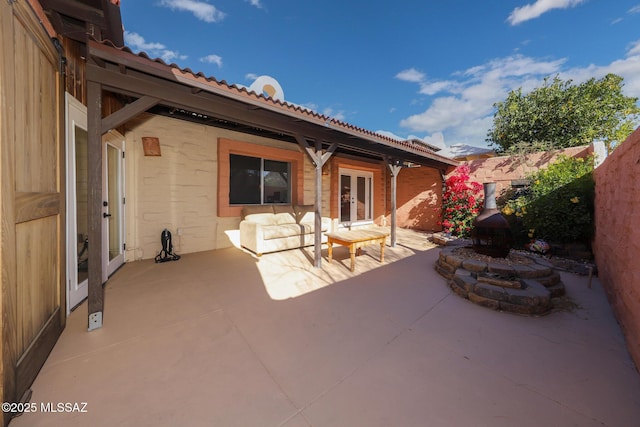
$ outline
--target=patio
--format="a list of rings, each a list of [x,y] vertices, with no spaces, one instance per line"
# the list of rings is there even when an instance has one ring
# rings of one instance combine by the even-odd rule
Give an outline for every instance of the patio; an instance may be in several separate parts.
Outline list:
[[[368,246],[357,260],[354,274],[349,271],[348,248],[335,247],[333,264],[328,264],[324,248],[322,269],[313,268],[313,248],[264,255],[259,259],[236,248],[182,255],[181,261],[155,264],[152,260],[128,263],[106,284],[104,328],[88,333],[86,302],[70,315],[66,328],[34,383],[31,401],[38,404],[38,411],[15,418],[10,426],[308,426],[603,426],[634,426],[640,418],[640,378],[627,352],[622,335],[596,277],[589,290],[586,277],[561,273],[569,296],[580,307],[570,311],[556,311],[542,318],[523,317],[478,307],[453,294],[433,267],[439,251],[419,233],[398,229],[398,246],[385,249],[385,264],[379,264],[379,248]],[[86,413],[41,413],[39,404],[50,402],[87,402]]]

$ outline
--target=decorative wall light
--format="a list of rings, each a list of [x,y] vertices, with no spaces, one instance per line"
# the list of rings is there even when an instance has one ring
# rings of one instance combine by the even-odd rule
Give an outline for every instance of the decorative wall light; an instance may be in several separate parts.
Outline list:
[[[159,138],[155,137],[142,137],[143,148],[145,156],[161,156],[161,151],[160,147]]]

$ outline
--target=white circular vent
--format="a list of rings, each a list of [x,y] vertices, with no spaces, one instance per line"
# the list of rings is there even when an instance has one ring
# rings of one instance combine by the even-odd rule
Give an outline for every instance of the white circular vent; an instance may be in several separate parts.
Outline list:
[[[270,97],[276,100],[284,100],[284,94],[282,88],[278,82],[274,78],[269,76],[264,75],[258,77],[249,87],[250,90],[263,95],[266,97]]]

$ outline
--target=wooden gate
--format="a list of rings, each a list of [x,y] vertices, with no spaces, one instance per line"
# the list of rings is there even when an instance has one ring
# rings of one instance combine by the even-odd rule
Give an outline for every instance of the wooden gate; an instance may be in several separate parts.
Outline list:
[[[65,163],[62,120],[64,115],[59,56],[51,40],[27,2],[11,2],[1,1],[0,6],[1,31],[0,50],[0,147],[1,245],[0,249],[2,290],[1,297],[2,360],[0,392],[3,402],[16,402],[22,400],[65,325],[65,250],[64,185]],[[4,414],[3,425],[7,424],[11,414]]]

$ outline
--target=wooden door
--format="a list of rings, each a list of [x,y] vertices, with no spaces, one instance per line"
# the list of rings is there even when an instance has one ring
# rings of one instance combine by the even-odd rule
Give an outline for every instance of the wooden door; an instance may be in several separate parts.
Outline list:
[[[0,194],[2,202],[0,213],[1,239],[2,326],[2,402],[16,402],[26,398],[28,390],[63,329],[66,317],[65,302],[65,286],[64,153],[62,133],[63,103],[61,97],[60,60],[54,45],[27,2],[0,2],[1,35],[0,48],[0,153],[1,179]],[[7,424],[11,414],[4,414],[3,424]]]

